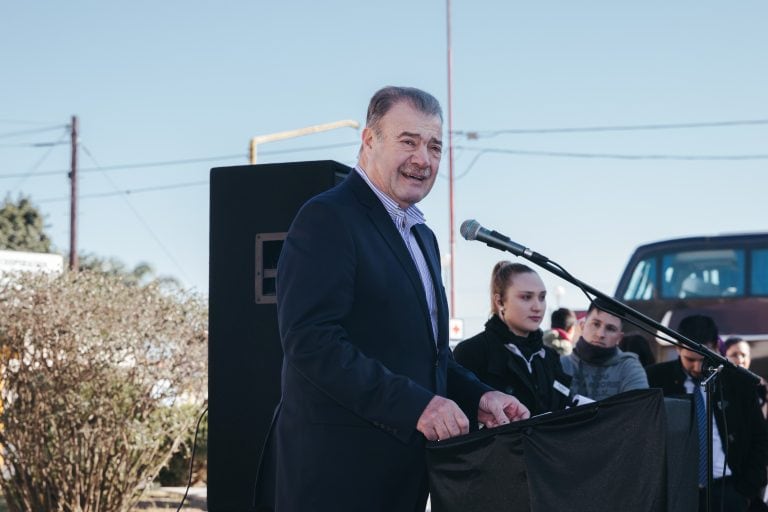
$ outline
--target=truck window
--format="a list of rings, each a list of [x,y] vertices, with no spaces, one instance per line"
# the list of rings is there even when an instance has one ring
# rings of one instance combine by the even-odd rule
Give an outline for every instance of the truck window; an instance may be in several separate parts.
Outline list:
[[[626,291],[623,296],[623,300],[648,300],[653,298],[654,294],[656,279],[656,259],[652,257],[640,261],[635,267]]]
[[[667,299],[676,298],[721,297],[736,297],[744,295],[745,279],[745,259],[743,250],[729,249],[689,251],[666,254],[662,257],[662,297]]]
[[[761,249],[752,251],[752,263],[751,288],[752,295],[760,295],[764,296],[768,295],[768,249]]]

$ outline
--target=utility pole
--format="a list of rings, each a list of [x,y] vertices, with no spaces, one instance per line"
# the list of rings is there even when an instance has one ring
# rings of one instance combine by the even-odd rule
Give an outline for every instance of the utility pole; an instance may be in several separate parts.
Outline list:
[[[448,141],[449,191],[449,217],[450,273],[450,316],[454,318],[458,316],[455,306],[455,291],[454,268],[455,263],[454,216],[454,167],[452,133],[452,58],[451,35],[451,4],[450,0],[446,0],[447,55],[447,74],[448,96],[447,100],[448,120]]]
[[[77,116],[72,116],[71,121],[71,169],[69,175],[71,186],[70,232],[70,244],[69,267],[70,271],[77,271],[79,267],[77,252],[77,160],[78,138],[78,120]]]

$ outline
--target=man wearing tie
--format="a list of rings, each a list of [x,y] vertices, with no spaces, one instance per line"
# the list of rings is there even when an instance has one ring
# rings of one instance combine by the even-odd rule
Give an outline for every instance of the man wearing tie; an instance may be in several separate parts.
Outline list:
[[[726,367],[716,379],[712,400],[714,421],[712,450],[713,462],[712,510],[720,510],[721,499],[724,504],[723,510],[734,511],[746,511],[751,501],[760,499],[759,492],[766,483],[766,464],[768,460],[768,434],[759,409],[755,385],[745,376]],[[700,455],[697,470],[699,485],[699,511],[705,510],[705,502],[707,477],[706,468],[706,417],[704,389],[699,384],[708,376],[703,372],[704,356],[685,348],[677,348],[679,358],[673,361],[652,365],[646,368],[650,387],[662,388],[666,396],[694,394],[694,416],[699,423]],[[712,318],[704,315],[691,315],[681,321],[677,332],[717,352],[718,338],[718,329]]]

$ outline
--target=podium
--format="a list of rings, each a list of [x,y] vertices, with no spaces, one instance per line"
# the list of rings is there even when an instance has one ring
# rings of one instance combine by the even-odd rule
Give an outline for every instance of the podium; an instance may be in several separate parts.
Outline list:
[[[664,398],[660,389],[647,389],[623,393],[602,401],[544,415],[428,445],[427,450],[432,512],[469,512],[494,510],[516,512],[546,512],[554,510],[656,512],[697,510],[698,490],[696,481],[697,441],[690,400]]]

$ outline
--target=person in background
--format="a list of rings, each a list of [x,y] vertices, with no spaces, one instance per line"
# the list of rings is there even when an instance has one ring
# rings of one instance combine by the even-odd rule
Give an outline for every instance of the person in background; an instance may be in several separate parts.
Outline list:
[[[713,430],[712,449],[713,463],[712,510],[726,510],[730,512],[746,511],[762,502],[760,492],[766,484],[766,465],[768,461],[768,432],[759,407],[753,380],[726,366],[715,381],[715,388],[712,398]],[[650,385],[662,389],[666,397],[694,393],[694,410],[705,411],[705,398],[701,383],[709,374],[704,370],[705,365],[704,356],[687,348],[677,347],[678,359],[649,366],[646,369]],[[718,327],[710,316],[692,315],[682,319],[677,330],[680,334],[716,352],[718,347]],[[697,469],[699,488],[699,511],[706,511],[707,452],[704,447],[701,452]],[[700,436],[700,446],[706,446],[706,413],[703,411],[697,430]]]
[[[647,378],[636,354],[622,351],[618,346],[623,336],[621,319],[598,308],[593,301],[590,306],[586,317],[581,320],[581,336],[575,344],[573,352],[568,356],[561,356],[563,370],[573,377],[571,387],[573,392],[587,397],[593,400],[601,400],[619,393],[632,390],[648,388]]]
[[[501,260],[492,270],[490,295],[492,315],[485,325],[484,331],[458,344],[454,350],[454,357],[459,364],[475,373],[482,381],[496,389],[515,396],[529,409],[532,415],[563,409],[570,403],[570,377],[564,373],[558,355],[553,348],[544,346],[540,326],[546,310],[546,289],[539,275],[528,266]]]
[[[725,340],[723,350],[724,355],[732,362],[736,365],[744,368],[749,369],[751,365],[751,347],[747,341],[739,337],[732,337]],[[768,385],[764,378],[760,377],[760,381],[757,386],[758,398],[763,416],[768,419]]]
[[[544,332],[543,339],[544,345],[552,348],[560,355],[568,355],[572,352],[573,346],[573,337],[577,321],[575,313],[571,310],[567,308],[559,308],[552,312],[550,319],[551,321],[550,329]]]
[[[619,343],[619,348],[623,351],[637,354],[641,364],[644,367],[657,362],[646,337],[638,333],[632,333],[630,334],[625,334]]]

